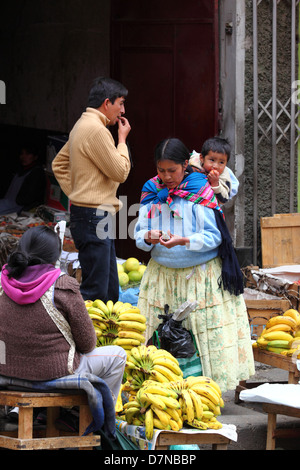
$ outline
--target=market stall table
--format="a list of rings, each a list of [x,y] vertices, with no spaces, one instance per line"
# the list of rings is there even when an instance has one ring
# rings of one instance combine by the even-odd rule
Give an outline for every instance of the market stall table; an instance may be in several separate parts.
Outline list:
[[[300,418],[300,384],[289,384],[265,383],[254,388],[241,391],[240,396],[241,400],[248,402],[252,402],[261,403],[263,411],[267,413],[268,418],[266,450],[275,450],[275,441],[277,437],[285,438],[300,437],[300,427],[294,427],[278,429],[276,427],[276,419],[279,414],[295,418]],[[300,369],[300,364],[298,359],[298,366]]]
[[[293,417],[300,418],[300,409],[298,408],[276,404],[264,403],[262,408],[268,415],[267,439],[266,446],[266,450],[275,450],[276,438],[289,438],[300,437],[300,428],[292,429],[278,429],[276,426],[276,419],[278,414]]]
[[[213,450],[226,450],[231,441],[237,441],[236,425],[223,424],[222,428],[218,430],[206,429],[208,430],[198,430],[195,428],[183,428],[179,431],[158,430],[154,429],[153,439],[149,442],[145,436],[145,430],[144,426],[129,425],[126,421],[116,419],[117,429],[141,450],[165,450],[174,445],[187,446],[195,444],[199,446],[204,445],[211,445]]]

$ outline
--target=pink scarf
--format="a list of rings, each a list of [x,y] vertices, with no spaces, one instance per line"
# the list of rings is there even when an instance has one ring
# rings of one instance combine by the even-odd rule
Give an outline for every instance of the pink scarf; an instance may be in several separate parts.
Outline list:
[[[36,265],[27,267],[19,280],[8,277],[8,272],[6,268],[7,264],[2,267],[1,280],[2,287],[7,296],[11,298],[15,302],[21,305],[33,303],[40,299],[41,297],[59,277],[62,271],[51,265]]]

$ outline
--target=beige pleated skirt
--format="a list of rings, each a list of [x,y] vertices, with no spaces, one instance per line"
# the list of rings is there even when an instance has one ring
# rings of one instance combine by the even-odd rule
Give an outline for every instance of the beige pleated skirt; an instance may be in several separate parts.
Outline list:
[[[213,378],[219,385],[222,391],[234,390],[240,380],[247,380],[255,371],[249,323],[245,303],[242,295],[234,296],[219,287],[218,282],[221,272],[221,261],[218,257],[204,264],[190,268],[167,268],[157,263],[151,259],[143,276],[140,288],[138,306],[147,319],[146,341],[152,337],[153,333],[161,322],[157,315],[164,314],[164,306],[168,303],[171,313],[187,301],[197,301],[197,307],[181,325],[193,332],[200,355],[203,375]]]

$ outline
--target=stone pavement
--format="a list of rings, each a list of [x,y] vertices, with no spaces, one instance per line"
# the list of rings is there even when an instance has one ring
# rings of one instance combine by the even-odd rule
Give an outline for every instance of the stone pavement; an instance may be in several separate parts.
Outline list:
[[[235,391],[230,391],[223,394],[225,406],[222,410],[222,414],[218,419],[225,424],[233,424],[236,426],[238,438],[237,442],[233,442],[229,445],[228,450],[265,450],[266,446],[267,424],[267,415],[262,410],[262,404],[258,403],[243,402],[235,403]],[[262,383],[276,383],[287,382],[288,378],[288,372],[281,369],[274,368],[270,366],[256,362],[256,374],[247,381],[251,384],[255,382],[258,385]],[[276,449],[289,450],[300,450],[300,439],[276,439]],[[285,428],[295,427],[300,428],[300,419],[279,415],[277,417],[278,427]]]

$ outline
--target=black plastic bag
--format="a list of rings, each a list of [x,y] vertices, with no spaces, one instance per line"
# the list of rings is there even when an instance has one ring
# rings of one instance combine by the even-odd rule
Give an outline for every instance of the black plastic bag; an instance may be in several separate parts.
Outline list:
[[[182,321],[177,321],[172,318],[173,314],[169,314],[169,305],[164,305],[165,315],[159,315],[158,318],[164,321],[159,325],[157,330],[161,349],[164,349],[170,352],[174,357],[179,358],[188,358],[193,356],[196,351],[193,339],[191,333],[186,329],[182,325]]]

